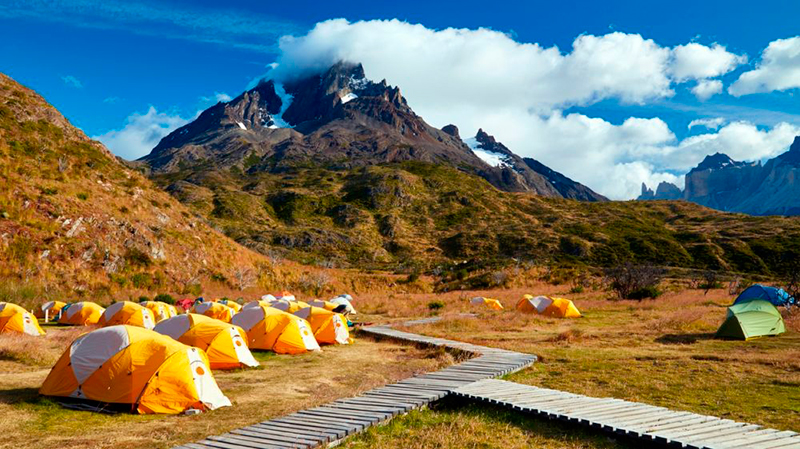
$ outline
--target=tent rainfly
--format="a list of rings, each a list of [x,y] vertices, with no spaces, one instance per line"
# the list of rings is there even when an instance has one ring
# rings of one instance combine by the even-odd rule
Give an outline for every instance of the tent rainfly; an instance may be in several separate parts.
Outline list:
[[[0,302],[0,334],[24,334],[32,336],[39,336],[45,333],[41,328],[35,316],[22,307],[12,303]]]
[[[195,313],[200,314],[223,321],[227,323],[231,323],[233,316],[237,313],[233,309],[217,302],[198,302],[191,309],[191,313]]]
[[[721,338],[747,340],[763,336],[774,336],[785,332],[785,326],[781,315],[777,308],[769,302],[762,300],[753,300],[728,307],[726,319],[716,333],[716,338]]]
[[[243,329],[237,326],[199,314],[182,314],[163,321],[157,324],[154,330],[159,333],[170,337],[184,344],[202,349],[206,352],[212,369],[231,369],[260,366],[258,362],[254,359],[246,344],[247,335]]]
[[[117,325],[102,328],[78,337],[66,350],[47,376],[39,392],[43,395],[93,401],[105,404],[113,404],[140,414],[162,413],[177,414],[192,409],[204,411],[231,405],[218,386],[211,372],[206,354],[200,349],[187,346],[157,332],[134,326]]]
[[[540,296],[534,297],[530,295],[525,295],[516,305],[517,310],[527,313],[533,313],[541,315],[553,317],[570,318],[581,317],[580,313],[571,300],[563,298],[552,298],[545,296]]]
[[[270,350],[277,353],[296,354],[311,351],[320,350],[319,345],[315,339],[309,323],[304,319],[268,306],[259,305],[258,307],[247,307],[233,317],[232,324],[239,326],[247,332],[248,346],[252,349]]]
[[[106,308],[98,323],[103,327],[124,324],[142,327],[148,329],[153,329],[155,325],[155,319],[151,310],[139,304],[128,301],[121,301],[113,304]]]
[[[82,302],[67,304],[61,311],[61,315],[58,320],[58,324],[89,326],[98,324],[105,311],[105,309],[97,304],[92,302],[86,301]]]
[[[760,284],[754,284],[746,289],[738,296],[734,302],[735,305],[754,300],[765,300],[777,307],[782,306],[794,305],[797,301],[784,290],[776,287],[764,286]]]
[[[501,310],[504,308],[500,302],[497,299],[481,297],[475,297],[470,299],[471,304],[479,305],[483,305],[492,309],[497,310]]]
[[[351,341],[348,328],[346,324],[346,319],[340,314],[321,308],[312,306],[295,311],[294,315],[304,319],[309,322],[315,338],[318,343],[323,344],[349,344]]]
[[[37,309],[36,309],[34,314],[36,318],[44,319],[46,315],[49,320],[53,320],[57,318],[61,310],[66,304],[65,302],[57,301],[50,301],[47,302]]]

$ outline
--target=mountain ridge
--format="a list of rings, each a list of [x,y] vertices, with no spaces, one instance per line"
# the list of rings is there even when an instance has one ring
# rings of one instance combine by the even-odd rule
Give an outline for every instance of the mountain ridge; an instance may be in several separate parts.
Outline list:
[[[787,151],[769,160],[762,165],[760,161],[752,162],[736,161],[722,153],[706,156],[703,161],[685,175],[685,187],[682,192],[678,187],[668,183],[663,192],[660,184],[657,192],[653,193],[644,184],[640,200],[665,199],[681,199],[723,211],[740,212],[755,215],[800,215],[800,184],[797,179],[800,174],[800,136],[797,136]]]

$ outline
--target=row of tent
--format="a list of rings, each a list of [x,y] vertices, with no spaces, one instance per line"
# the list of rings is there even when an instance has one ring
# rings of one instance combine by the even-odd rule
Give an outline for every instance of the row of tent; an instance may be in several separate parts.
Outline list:
[[[119,302],[103,310],[96,322],[104,327],[80,336],[67,349],[48,375],[40,390],[43,395],[130,406],[132,411],[140,413],[180,413],[190,409],[207,410],[230,405],[211,374],[211,369],[228,369],[259,366],[249,349],[264,349],[291,354],[320,350],[320,343],[345,344],[352,342],[345,319],[341,314],[305,303],[278,298],[273,301],[256,301],[247,304],[227,322],[201,313],[178,314],[166,304],[138,304],[131,302]],[[0,317],[5,317],[2,312],[25,318],[42,333],[34,316],[21,307],[0,302]],[[63,306],[59,313],[63,319],[74,305]],[[91,306],[82,306],[76,310],[99,311]],[[7,325],[0,321],[0,334]]]
[[[569,318],[581,317],[581,315],[577,308],[571,300],[563,298],[553,298],[545,296],[534,296],[527,294],[516,303],[516,310],[525,313],[531,313],[550,317]],[[496,299],[484,297],[475,297],[470,299],[470,304],[481,305],[496,310],[503,310],[504,308],[501,302]]]

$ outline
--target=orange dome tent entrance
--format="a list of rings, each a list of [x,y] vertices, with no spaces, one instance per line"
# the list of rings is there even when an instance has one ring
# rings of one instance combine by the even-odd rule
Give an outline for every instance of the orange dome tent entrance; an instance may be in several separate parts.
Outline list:
[[[156,323],[157,323],[175,316],[178,314],[177,309],[173,306],[169,304],[159,301],[143,301],[138,304],[148,309],[153,313]]]
[[[59,314],[62,309],[66,304],[65,302],[57,301],[50,301],[35,310],[34,317],[41,319],[47,319],[48,321],[57,319]]]
[[[184,314],[163,321],[157,324],[154,330],[159,333],[170,337],[184,344],[202,349],[206,352],[212,369],[231,369],[260,366],[258,362],[254,359],[247,345],[247,334],[243,329],[237,326],[199,314]]]
[[[341,315],[322,308],[312,306],[296,311],[294,315],[304,319],[309,322],[315,338],[318,343],[323,344],[347,344],[351,343],[349,332],[344,317]]]
[[[260,305],[256,307],[246,307],[238,314],[234,316],[232,323],[244,329],[247,334],[249,349],[269,350],[283,354],[296,354],[320,349],[309,324],[306,320],[271,307]]]
[[[119,325],[102,328],[78,337],[64,353],[46,378],[39,392],[43,395],[69,398],[130,407],[130,410],[141,414],[159,413],[176,414],[190,409],[211,410],[232,404],[220,390],[211,373],[206,354],[200,349],[187,346],[159,333],[135,326]]]
[[[572,318],[581,317],[580,313],[572,301],[564,298],[552,298],[545,296],[540,296],[534,297],[530,295],[525,295],[516,305],[517,310],[527,313],[533,313],[545,316],[565,318]]]
[[[68,304],[62,308],[61,315],[58,320],[59,325],[60,324],[87,326],[98,324],[105,310],[105,309],[93,302],[79,302],[77,303]]]
[[[148,329],[153,329],[155,325],[155,319],[152,311],[145,307],[129,301],[121,301],[111,305],[105,310],[98,323],[103,327],[123,324],[141,327]]]
[[[227,323],[231,323],[233,316],[237,313],[233,309],[217,302],[201,302],[196,304],[191,308],[190,313],[195,313],[203,315],[223,321]]]
[[[504,308],[500,302],[497,299],[481,297],[475,297],[469,300],[471,304],[479,305],[483,305],[492,309],[497,310],[503,310]]]
[[[33,336],[39,336],[45,333],[41,328],[35,316],[23,308],[13,303],[0,302],[0,334],[23,334]]]

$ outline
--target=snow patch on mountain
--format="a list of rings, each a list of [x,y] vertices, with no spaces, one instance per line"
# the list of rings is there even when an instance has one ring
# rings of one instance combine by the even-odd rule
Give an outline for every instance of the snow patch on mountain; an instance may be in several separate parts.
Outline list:
[[[275,82],[274,86],[275,92],[281,100],[281,107],[280,112],[272,117],[273,124],[268,127],[272,129],[283,128],[292,128],[294,127],[283,120],[282,116],[288,108],[293,100],[293,96],[287,93],[283,85]]]
[[[509,163],[508,156],[503,154],[484,150],[478,141],[476,136],[465,140],[464,141],[469,147],[475,155],[489,165],[496,167],[508,167],[513,168],[513,165]]]
[[[345,95],[340,99],[342,104],[345,104],[359,97],[355,94],[351,92]]]

